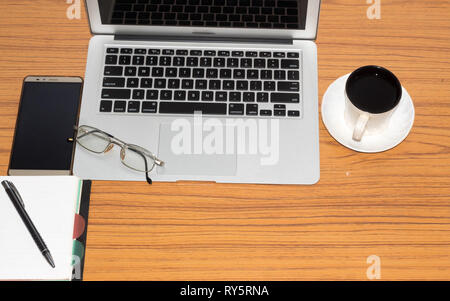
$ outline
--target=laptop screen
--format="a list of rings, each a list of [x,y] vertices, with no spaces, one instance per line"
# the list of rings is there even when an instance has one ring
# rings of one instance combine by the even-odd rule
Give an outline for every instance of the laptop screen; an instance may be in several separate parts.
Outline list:
[[[277,29],[304,30],[306,22],[306,12],[308,5],[308,0],[98,0],[102,25],[176,26],[189,27],[236,28]]]

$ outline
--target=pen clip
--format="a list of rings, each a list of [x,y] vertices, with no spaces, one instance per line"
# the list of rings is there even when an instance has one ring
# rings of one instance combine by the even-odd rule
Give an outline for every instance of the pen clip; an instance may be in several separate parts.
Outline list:
[[[23,208],[24,207],[25,209],[25,205],[22,198],[21,197],[16,187],[15,186],[11,181],[7,181],[7,182],[9,185],[12,191],[15,195],[18,200],[21,204]]]

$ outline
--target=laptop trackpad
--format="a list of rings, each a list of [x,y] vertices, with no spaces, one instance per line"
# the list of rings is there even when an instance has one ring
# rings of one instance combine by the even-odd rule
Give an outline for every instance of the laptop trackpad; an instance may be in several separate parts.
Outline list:
[[[211,131],[203,131],[201,126],[197,126],[192,122],[184,120],[186,122],[174,123],[161,123],[159,133],[159,142],[158,157],[165,162],[164,167],[157,168],[157,173],[161,175],[175,175],[222,176],[234,176],[236,172],[237,159],[235,141],[228,141],[234,145],[226,147],[225,139],[227,135],[225,129],[234,130],[232,127],[228,127],[224,125],[220,125],[211,128]],[[234,134],[232,140],[236,139]]]

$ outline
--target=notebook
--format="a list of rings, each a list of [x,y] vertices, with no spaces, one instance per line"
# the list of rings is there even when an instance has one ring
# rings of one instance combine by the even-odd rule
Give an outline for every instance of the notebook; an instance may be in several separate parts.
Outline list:
[[[0,185],[0,280],[72,280],[73,273],[74,251],[79,248],[79,241],[74,240],[74,234],[80,232],[75,225],[79,218],[79,212],[84,182],[77,177],[67,176],[19,176],[17,177],[0,177],[0,181],[7,180],[13,182],[22,197],[26,210],[50,251],[55,263],[55,268],[51,267],[42,255],[9,198],[4,189]],[[90,181],[88,186],[90,191]],[[83,233],[85,223],[83,223]]]

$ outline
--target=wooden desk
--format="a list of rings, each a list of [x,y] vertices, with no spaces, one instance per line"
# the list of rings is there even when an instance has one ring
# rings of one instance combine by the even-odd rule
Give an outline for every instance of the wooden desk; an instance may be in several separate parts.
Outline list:
[[[319,102],[329,84],[338,77],[362,65],[376,64],[388,67],[396,73],[413,98],[416,110],[416,120],[411,134],[401,145],[387,152],[368,155],[349,150],[336,143],[320,122],[321,181],[313,186],[228,185],[205,183],[156,183],[151,187],[144,183],[94,182],[90,212],[85,272],[85,280],[323,280],[366,279],[367,257],[373,254],[381,257],[381,275],[383,280],[429,279],[450,280],[450,2],[437,0],[415,1],[383,0],[381,20],[367,20],[365,0],[324,0],[322,6],[318,38],[319,80]],[[0,174],[6,174],[23,76],[29,75],[84,75],[87,50],[90,34],[84,7],[81,20],[67,20],[66,15],[67,4],[61,0],[1,0],[0,8]]]

